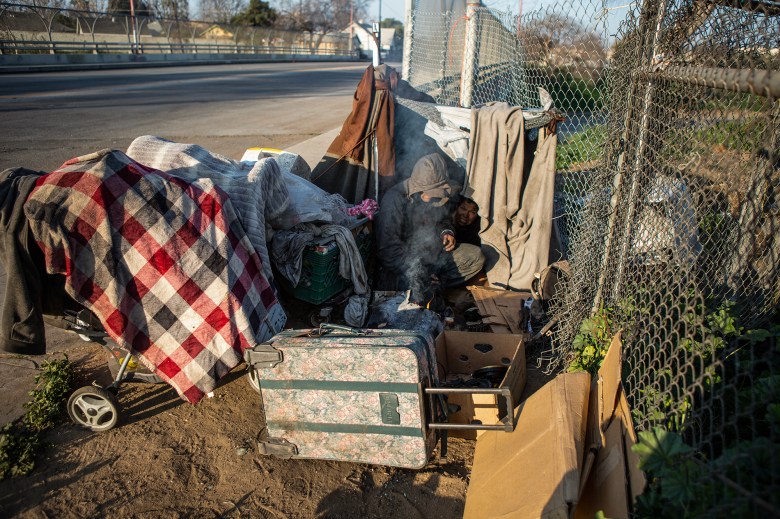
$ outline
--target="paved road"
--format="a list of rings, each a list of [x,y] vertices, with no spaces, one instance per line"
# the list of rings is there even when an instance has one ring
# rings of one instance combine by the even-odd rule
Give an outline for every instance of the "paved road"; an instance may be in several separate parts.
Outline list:
[[[339,126],[351,108],[352,95],[366,64],[362,63],[275,63],[28,74],[0,76],[0,170],[17,165],[33,169],[52,170],[69,158],[108,147],[123,149],[138,135],[153,134],[181,142],[199,144],[214,152],[238,159],[249,146],[286,147]]]

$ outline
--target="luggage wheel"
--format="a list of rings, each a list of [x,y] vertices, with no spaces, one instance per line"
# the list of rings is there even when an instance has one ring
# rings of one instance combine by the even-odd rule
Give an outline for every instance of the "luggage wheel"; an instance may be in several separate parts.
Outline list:
[[[106,431],[116,426],[120,417],[120,409],[118,400],[112,392],[96,386],[87,386],[77,389],[70,397],[67,404],[67,411],[71,420],[75,423],[96,432]]]

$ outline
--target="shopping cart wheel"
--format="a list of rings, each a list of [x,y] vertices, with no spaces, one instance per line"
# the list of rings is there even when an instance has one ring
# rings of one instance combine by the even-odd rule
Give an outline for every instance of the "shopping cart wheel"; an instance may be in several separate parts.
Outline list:
[[[68,414],[72,421],[77,424],[97,432],[109,430],[119,422],[120,413],[118,400],[114,394],[101,388],[93,386],[86,386],[78,389],[72,394],[68,401],[67,408]]]
[[[259,393],[261,392],[257,372],[258,371],[254,369],[248,368],[247,371],[247,379],[249,384],[255,391]]]

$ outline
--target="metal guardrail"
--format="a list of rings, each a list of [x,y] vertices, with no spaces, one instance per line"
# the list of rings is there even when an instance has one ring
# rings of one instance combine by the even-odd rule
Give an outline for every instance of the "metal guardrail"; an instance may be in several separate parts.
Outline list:
[[[350,59],[359,57],[359,53],[350,49],[348,35],[339,33],[315,34],[275,28],[199,20],[164,18],[147,14],[132,16],[115,12],[87,11],[67,8],[11,3],[0,1],[0,55],[58,54],[235,54],[317,56],[330,56]]]
[[[0,55],[19,54],[250,54],[261,55],[284,54],[328,56],[341,56],[347,58],[358,58],[358,51],[345,51],[334,49],[312,49],[300,46],[268,46],[224,44],[176,43],[140,43],[136,45],[130,43],[116,42],[41,41],[31,40],[10,40],[2,39],[0,43]]]

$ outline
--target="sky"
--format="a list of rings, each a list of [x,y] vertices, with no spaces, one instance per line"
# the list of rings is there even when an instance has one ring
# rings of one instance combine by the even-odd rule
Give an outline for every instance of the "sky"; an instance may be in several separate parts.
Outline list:
[[[605,19],[609,26],[608,33],[615,33],[620,22],[626,15],[629,7],[633,6],[637,0],[578,0],[540,0],[523,0],[522,13],[529,13],[555,6],[557,13],[566,6],[578,5],[587,6],[584,10],[589,13],[594,13],[600,5],[606,4],[608,11]],[[405,0],[381,0],[381,19],[394,18],[402,22],[405,18]],[[509,11],[516,15],[520,9],[520,0],[482,0],[484,6],[504,12]],[[373,21],[379,18],[379,0],[371,0],[369,7],[369,21]],[[594,20],[588,19],[586,25],[593,26]]]
[[[381,0],[381,13],[382,19],[387,18],[394,18],[404,22],[405,0]],[[485,6],[503,11],[510,9],[517,14],[519,5],[517,0],[482,0]],[[369,9],[369,16],[373,19],[379,17],[379,0],[372,0]],[[525,0],[527,6],[533,7],[540,0]]]
[[[523,0],[523,13],[530,13],[551,6],[557,6],[559,10],[566,5],[576,5],[581,2],[589,7],[586,11],[593,13],[595,8],[604,1],[610,9],[607,18],[610,28],[610,32],[614,32],[615,28],[626,12],[626,8],[638,0]],[[378,19],[380,14],[380,1],[381,1],[381,19],[394,18],[404,23],[405,17],[405,0],[374,0],[370,0],[367,22],[372,22]],[[482,0],[485,6],[501,11],[510,11],[514,14],[519,13],[519,0]],[[198,0],[189,0],[191,13],[197,15]],[[271,6],[275,5],[276,1],[270,0]]]

